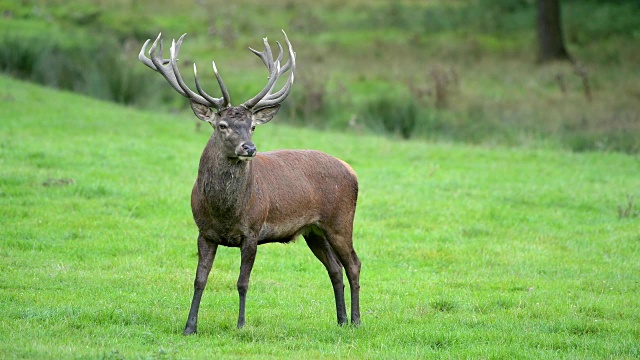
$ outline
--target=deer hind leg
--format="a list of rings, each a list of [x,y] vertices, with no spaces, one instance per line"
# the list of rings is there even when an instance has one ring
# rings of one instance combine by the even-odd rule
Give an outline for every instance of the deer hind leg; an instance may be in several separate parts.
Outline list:
[[[218,245],[205,240],[202,236],[198,236],[198,262],[194,284],[194,292],[188,319],[183,334],[186,335],[197,333],[197,322],[199,307],[202,295],[207,283],[208,278],[216,253]]]
[[[354,325],[360,325],[359,291],[360,287],[359,282],[361,263],[353,247],[351,231],[342,233],[330,231],[326,232],[328,242],[344,268],[349,282],[351,295],[351,323]]]
[[[344,287],[342,266],[328,242],[324,236],[316,233],[311,233],[304,235],[305,241],[313,253],[322,263],[325,267],[330,278],[334,292],[336,307],[337,320],[339,325],[345,325],[348,321],[346,311],[344,295]]]

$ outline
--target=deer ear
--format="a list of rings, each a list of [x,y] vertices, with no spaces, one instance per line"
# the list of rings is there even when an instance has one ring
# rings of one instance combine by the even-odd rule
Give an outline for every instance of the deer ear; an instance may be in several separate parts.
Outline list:
[[[190,104],[193,111],[196,116],[201,120],[206,122],[210,122],[213,121],[214,114],[212,110],[207,106],[191,101]]]
[[[252,122],[259,125],[264,124],[270,121],[277,113],[280,107],[280,104],[274,106],[261,109],[253,113],[252,114]]]

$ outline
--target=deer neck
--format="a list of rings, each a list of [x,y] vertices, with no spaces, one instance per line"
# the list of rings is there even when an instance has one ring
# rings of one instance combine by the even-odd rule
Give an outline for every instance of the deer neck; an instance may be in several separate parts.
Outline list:
[[[250,195],[251,186],[251,162],[242,161],[226,157],[221,148],[212,137],[205,148],[201,157],[196,185],[201,195],[206,198],[206,203],[213,207],[216,212],[230,215],[237,214],[239,210],[243,209]]]

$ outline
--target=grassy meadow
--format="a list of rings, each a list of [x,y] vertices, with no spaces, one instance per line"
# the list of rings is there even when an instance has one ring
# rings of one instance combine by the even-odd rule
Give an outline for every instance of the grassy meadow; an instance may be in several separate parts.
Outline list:
[[[632,1],[562,0],[566,43],[576,63],[537,64],[535,60],[535,5],[533,0],[335,1],[196,0],[191,2],[136,0],[0,0],[0,283],[0,359],[68,359],[333,358],[384,359],[462,358],[509,359],[640,359],[640,94],[639,69],[640,6]],[[312,148],[349,161],[360,177],[360,192],[354,232],[355,247],[361,260],[361,327],[337,327],[329,275],[303,242],[259,246],[247,300],[247,326],[237,330],[239,250],[220,247],[201,306],[197,336],[181,336],[191,299],[197,258],[196,230],[188,200],[202,150],[212,130],[196,122],[184,99],[136,59],[142,42],[163,32],[166,42],[188,32],[179,61],[185,80],[192,81],[192,63],[196,61],[205,89],[218,93],[209,61],[215,60],[236,105],[255,94],[264,84],[266,69],[246,48],[260,48],[262,37],[281,41],[280,29],[286,29],[297,53],[296,85],[274,121],[257,129],[254,139],[259,151],[283,148]]]
[[[189,196],[201,151],[211,130],[196,127],[191,115],[140,111],[0,76],[0,358],[196,359],[201,358],[490,358],[494,359],[585,358],[628,359],[640,357],[640,261],[640,207],[627,196],[640,196],[640,159],[635,155],[601,152],[574,153],[555,150],[460,145],[447,142],[402,141],[371,135],[292,128],[277,119],[257,129],[254,139],[260,151],[279,148],[314,148],[349,161],[360,176],[360,192],[354,242],[363,264],[361,283],[362,327],[337,327],[329,277],[303,242],[260,246],[248,293],[247,327],[236,330],[239,250],[220,248],[202,302],[198,336],[185,337],[180,334],[187,317],[197,259],[196,232],[190,213]]]

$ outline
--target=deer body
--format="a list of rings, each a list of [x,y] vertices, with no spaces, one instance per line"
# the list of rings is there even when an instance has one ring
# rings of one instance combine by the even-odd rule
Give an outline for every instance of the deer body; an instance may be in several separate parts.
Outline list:
[[[303,235],[316,228],[320,229],[324,226],[333,226],[335,222],[348,222],[353,220],[353,211],[357,198],[357,179],[353,170],[344,163],[321,152],[310,150],[281,150],[259,154],[250,162],[240,162],[221,159],[225,164],[211,163],[209,153],[203,154],[199,174],[192,192],[192,208],[195,221],[204,238],[226,246],[239,247],[243,238],[255,238],[258,244],[273,242],[289,243],[298,235]]]
[[[360,324],[359,287],[360,262],[353,248],[352,233],[358,190],[357,178],[352,168],[344,162],[321,152],[312,150],[281,150],[257,154],[256,148],[251,139],[255,126],[271,120],[290,91],[295,69],[295,54],[285,34],[289,51],[290,60],[281,68],[282,47],[278,44],[280,51],[278,58],[274,61],[268,41],[264,39],[265,51],[260,52],[250,49],[262,59],[270,73],[268,84],[258,95],[237,107],[231,106],[228,93],[214,65],[214,70],[223,94],[223,98],[214,98],[203,91],[196,76],[197,94],[188,88],[180,76],[177,64],[177,55],[184,36],[172,45],[170,59],[161,59],[162,45],[160,35],[149,51],[151,59],[143,55],[148,42],[141,49],[140,60],[154,70],[160,72],[178,92],[189,99],[194,113],[198,118],[211,124],[215,130],[202,153],[197,178],[191,194],[192,213],[199,231],[198,242],[198,263],[191,306],[184,334],[197,333],[197,321],[200,302],[219,245],[241,248],[241,264],[238,282],[239,303],[238,328],[244,326],[246,297],[250,276],[259,244],[274,242],[288,243],[301,234],[314,254],[324,265],[329,275],[334,292],[337,318],[340,325],[348,323],[344,295],[343,268],[349,281],[351,294],[351,323]],[[290,78],[281,90],[272,92],[278,77],[290,69]],[[156,50],[159,44],[160,55]]]

